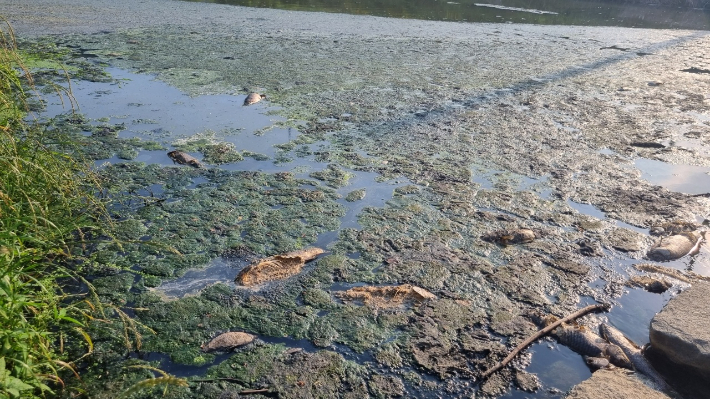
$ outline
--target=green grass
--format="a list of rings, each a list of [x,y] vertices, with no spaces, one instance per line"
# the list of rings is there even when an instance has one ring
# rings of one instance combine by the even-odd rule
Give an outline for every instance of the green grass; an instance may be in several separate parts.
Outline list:
[[[18,50],[11,26],[0,16],[0,398],[44,398],[67,394],[72,397],[92,395],[86,389],[90,384],[80,378],[80,373],[99,360],[92,358],[93,342],[90,334],[97,333],[97,324],[111,331],[107,334],[127,350],[140,345],[139,325],[120,308],[100,302],[90,283],[81,276],[84,264],[96,263],[90,258],[92,245],[107,237],[120,245],[112,236],[113,227],[107,213],[98,178],[89,163],[75,158],[80,151],[71,151],[71,156],[62,151],[72,146],[69,136],[55,129],[47,129],[40,122],[28,122],[28,100],[38,100],[28,65],[52,66],[36,56],[27,61]],[[172,376],[149,366],[152,376],[127,387],[121,397],[151,394],[156,387],[187,386],[186,380]],[[53,88],[68,104],[75,105],[69,90],[55,84]],[[56,67],[66,74],[65,67]]]
[[[98,231],[95,225],[104,208],[94,195],[97,185],[91,171],[84,165],[65,155],[52,150],[38,125],[26,122],[28,93],[25,88],[32,88],[31,76],[19,57],[11,28],[7,23],[0,31],[0,397],[47,397],[64,384],[60,376],[74,370],[76,360],[92,351],[92,342],[86,331],[86,323],[98,316],[100,307],[84,295],[64,293],[61,282],[82,280],[68,265],[78,262],[88,235]]]

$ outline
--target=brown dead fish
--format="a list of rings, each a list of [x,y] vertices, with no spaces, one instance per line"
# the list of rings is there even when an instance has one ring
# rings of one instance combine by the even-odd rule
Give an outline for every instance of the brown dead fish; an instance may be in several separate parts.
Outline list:
[[[356,302],[360,302],[374,308],[396,308],[408,303],[413,303],[417,304],[432,299],[438,299],[435,295],[425,289],[409,284],[404,284],[397,286],[371,286],[355,287],[343,292],[335,294],[345,301]]]
[[[664,379],[651,365],[644,357],[641,348],[625,336],[620,331],[606,323],[600,324],[600,330],[605,339],[611,343],[619,347],[629,359],[635,371],[644,375],[653,381],[657,385],[660,390],[669,391],[671,389]]]
[[[228,351],[237,347],[246,345],[254,341],[255,336],[242,332],[227,332],[217,336],[208,343],[200,347],[204,352],[221,351]]]
[[[617,345],[608,342],[585,327],[563,324],[552,332],[558,339],[560,343],[583,355],[594,357],[605,357],[613,364],[619,367],[631,369],[631,365],[630,361],[623,351]]]
[[[254,286],[269,281],[284,279],[300,272],[306,262],[314,259],[319,255],[325,252],[324,250],[316,247],[311,247],[306,249],[290,252],[286,254],[273,256],[262,259],[244,268],[235,278],[235,282],[240,285],[247,286]]]
[[[653,260],[660,261],[675,260],[687,255],[695,253],[699,249],[702,239],[702,235],[698,232],[685,232],[678,234],[662,238],[648,253],[648,257]]]
[[[175,163],[192,166],[198,168],[203,168],[201,162],[194,157],[184,152],[178,150],[174,150],[167,154],[171,159]]]
[[[258,93],[253,92],[248,95],[244,101],[244,106],[246,106],[254,104],[260,101],[266,97],[265,95],[262,95]]]

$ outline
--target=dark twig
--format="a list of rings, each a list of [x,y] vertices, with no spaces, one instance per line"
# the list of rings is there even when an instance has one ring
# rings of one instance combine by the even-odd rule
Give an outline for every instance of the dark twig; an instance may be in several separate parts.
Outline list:
[[[484,373],[481,378],[483,380],[504,367],[525,348],[538,339],[546,335],[557,327],[562,324],[576,319],[588,313],[608,309],[608,305],[604,304],[597,304],[588,306],[577,311],[570,315],[558,320],[533,334],[519,345],[502,361]]]

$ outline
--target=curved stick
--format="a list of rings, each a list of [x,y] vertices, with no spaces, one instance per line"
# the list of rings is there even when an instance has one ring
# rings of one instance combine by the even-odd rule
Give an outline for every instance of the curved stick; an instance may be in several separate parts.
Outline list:
[[[585,307],[563,318],[558,320],[535,333],[520,344],[504,359],[499,363],[484,373],[481,378],[483,380],[487,378],[491,375],[505,366],[517,355],[525,348],[538,339],[544,336],[562,324],[576,319],[590,312],[602,310],[606,310],[610,307],[605,304],[598,304]]]

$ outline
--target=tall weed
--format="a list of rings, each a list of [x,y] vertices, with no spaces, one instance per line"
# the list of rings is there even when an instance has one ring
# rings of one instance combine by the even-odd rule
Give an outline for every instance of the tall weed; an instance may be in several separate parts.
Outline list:
[[[24,122],[27,112],[27,88],[33,89],[31,77],[18,55],[11,27],[6,23],[0,31],[0,397],[28,397],[47,396],[53,387],[63,385],[60,370],[73,369],[74,359],[68,359],[63,347],[67,342],[84,347],[87,354],[92,348],[92,342],[85,330],[86,322],[93,318],[97,306],[84,298],[63,292],[59,281],[81,278],[65,266],[76,259],[77,248],[81,248],[87,234],[97,230],[95,216],[103,214],[103,205],[95,197],[95,179],[88,168],[64,154],[52,151],[48,146],[38,125]]]

